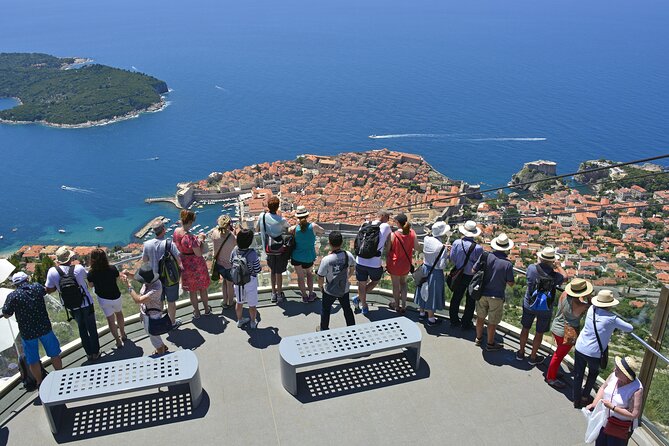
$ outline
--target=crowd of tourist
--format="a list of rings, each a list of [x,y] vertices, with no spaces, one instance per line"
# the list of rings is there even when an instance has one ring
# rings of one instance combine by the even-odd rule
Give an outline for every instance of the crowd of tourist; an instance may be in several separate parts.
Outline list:
[[[194,319],[212,313],[208,293],[211,280],[221,280],[222,308],[234,308],[238,327],[257,328],[258,276],[261,272],[260,258],[253,244],[256,235],[249,229],[234,228],[229,217],[223,214],[209,235],[214,246],[211,272],[205,260],[206,235],[190,233],[197,214],[183,209],[173,240],[167,239],[165,226],[159,220],[152,225],[155,238],[144,243],[141,268],[134,275],[110,265],[104,250],[92,251],[90,271],[74,261],[74,254],[67,246],[56,250],[55,266],[49,269],[45,285],[30,282],[26,273],[18,272],[11,279],[17,289],[10,294],[2,310],[6,318],[16,313],[26,360],[39,384],[41,376],[37,342],[41,342],[56,369],[61,367],[59,342],[52,330],[44,300],[46,294],[58,291],[69,316],[76,321],[82,346],[91,362],[101,356],[91,288],[94,290],[118,349],[127,341],[118,280],[126,286],[133,301],[138,303],[145,330],[158,356],[169,351],[153,324],[167,317],[167,331],[179,328],[181,321],[175,317],[180,287],[189,293]],[[353,306],[364,315],[370,314],[368,298],[387,270],[392,284],[392,300],[388,307],[400,315],[406,312],[409,274],[413,274],[416,287],[414,302],[418,308],[418,320],[431,328],[443,322],[436,314],[445,308],[446,286],[451,290],[449,325],[466,331],[475,329],[475,344],[492,353],[505,348],[494,336],[503,318],[506,287],[515,285],[514,270],[508,255],[515,243],[504,233],[496,234],[486,250],[479,240],[482,230],[475,221],[467,221],[456,228],[461,237],[450,243],[454,232],[445,221],[433,223],[422,243],[422,264],[417,265],[421,250],[418,238],[405,214],[394,215],[395,232],[390,226],[391,214],[382,210],[376,218],[361,225],[352,253],[343,249],[343,235],[335,230],[328,234],[329,252],[317,267],[317,286],[321,293],[321,318],[317,330],[329,330],[332,304],[339,302],[347,325],[355,325]],[[593,408],[601,399],[615,417],[626,422],[638,418],[642,388],[630,359],[616,358],[616,369],[593,399],[591,395],[598,373],[608,357],[608,344],[615,329],[630,332],[633,327],[608,310],[619,303],[610,290],[602,289],[595,296],[592,283],[579,277],[569,278],[560,265],[560,256],[553,247],[545,247],[537,253],[537,262],[529,266],[522,308],[520,346],[514,357],[519,361],[526,361],[526,346],[532,326],[537,323],[527,362],[534,367],[547,359],[539,353],[544,334],[550,330],[557,346],[544,379],[553,388],[564,389],[559,372],[562,359],[575,347],[573,406]],[[308,303],[318,299],[313,287],[317,237],[326,233],[320,225],[309,221],[309,210],[299,205],[293,226],[279,213],[280,198],[270,197],[267,211],[260,214],[255,229],[259,232],[271,279],[271,302],[282,303],[286,298],[282,281],[289,261],[295,267],[301,301]],[[602,444],[618,444],[614,434],[601,432]],[[350,277],[355,274],[358,293],[350,298]],[[137,292],[129,280],[133,278],[142,285]],[[247,305],[249,317],[243,317],[243,306]],[[166,301],[167,316],[162,313]],[[586,367],[589,371],[583,387]]]

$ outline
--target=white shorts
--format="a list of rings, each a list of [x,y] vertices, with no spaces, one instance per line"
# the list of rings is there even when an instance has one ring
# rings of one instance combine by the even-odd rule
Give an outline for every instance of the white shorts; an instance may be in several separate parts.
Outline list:
[[[258,304],[258,280],[256,276],[251,276],[251,281],[242,287],[235,285],[234,287],[235,299],[236,303],[240,304],[247,303],[249,307],[256,307]]]
[[[98,295],[98,302],[100,307],[104,313],[105,317],[109,317],[118,312],[122,312],[122,298],[112,299],[114,300],[101,298]]]

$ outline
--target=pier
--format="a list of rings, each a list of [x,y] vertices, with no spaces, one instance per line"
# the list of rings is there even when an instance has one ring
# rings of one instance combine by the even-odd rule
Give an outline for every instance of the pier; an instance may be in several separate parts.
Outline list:
[[[169,203],[173,205],[178,209],[182,209],[177,200],[175,197],[158,197],[156,198],[147,198],[143,201],[148,204],[155,203]]]
[[[154,221],[159,220],[165,223],[166,219],[164,216],[157,216],[149,221],[138,231],[134,234],[135,237],[139,239],[143,239],[151,230],[152,225]]]

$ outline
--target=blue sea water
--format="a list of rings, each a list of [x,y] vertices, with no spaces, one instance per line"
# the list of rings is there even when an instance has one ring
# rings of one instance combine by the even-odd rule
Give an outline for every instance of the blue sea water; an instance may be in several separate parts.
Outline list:
[[[118,0],[111,2],[25,0],[5,3],[0,18],[0,51],[90,57],[103,64],[145,72],[166,81],[171,89],[167,110],[108,126],[74,130],[34,126],[0,125],[0,208],[4,214],[0,221],[0,253],[29,242],[127,244],[130,233],[159,213],[176,219],[176,211],[168,206],[143,204],[144,197],[172,194],[178,181],[201,179],[213,171],[227,170],[258,162],[292,158],[301,153],[329,154],[386,147],[421,154],[436,168],[450,177],[500,186],[527,161],[543,158],[558,161],[560,172],[574,171],[581,160],[604,157],[623,161],[666,153],[669,146],[669,51],[669,6],[663,1],[566,1],[556,2],[480,0],[476,2],[417,0],[411,2],[363,1],[316,2],[307,0],[257,1],[202,0],[195,2]],[[200,213],[200,224],[211,226],[220,207]],[[60,185],[74,186],[91,192],[65,192]],[[400,136],[369,140],[369,134]],[[160,161],[145,161],[159,155]],[[0,107],[12,105],[4,99]]]

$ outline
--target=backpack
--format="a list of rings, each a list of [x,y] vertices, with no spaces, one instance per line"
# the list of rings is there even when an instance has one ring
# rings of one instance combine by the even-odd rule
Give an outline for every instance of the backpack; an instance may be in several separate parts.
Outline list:
[[[334,276],[331,282],[328,282],[329,288],[331,289],[335,288],[339,288],[340,282],[344,282],[348,279],[349,259],[349,253],[346,251],[337,251],[344,253],[344,263],[343,267],[339,271],[335,270],[338,265],[333,266],[333,270]],[[344,289],[344,286],[340,287]]]
[[[485,283],[485,275],[487,268],[488,258],[489,252],[484,251],[479,259],[480,269],[476,271],[468,287],[468,292],[470,297],[476,301],[477,301],[481,298]]]
[[[73,265],[68,267],[68,272],[64,273],[62,269],[57,265],[55,268],[60,276],[59,289],[61,299],[65,308],[70,310],[79,309],[83,303],[86,295],[80,284],[78,282],[74,274],[75,266]]]
[[[267,255],[280,255],[291,252],[295,248],[294,238],[291,234],[283,234],[277,237],[271,237],[267,231],[266,221],[266,214],[263,214],[263,227],[265,236],[264,245],[265,251]]]
[[[237,250],[231,260],[232,266],[230,270],[230,274],[233,284],[242,287],[246,284],[250,282],[251,278],[251,273],[247,258],[245,254],[241,254],[239,250]]]
[[[555,279],[554,275],[547,275],[540,266],[536,265],[536,269],[539,276],[535,288],[530,297],[530,310],[539,311],[548,311],[552,309],[553,302],[555,294]]]
[[[25,355],[21,354],[19,357],[19,370],[21,378],[22,383],[26,391],[31,392],[37,389],[37,382],[35,377],[34,377],[26,360]],[[44,379],[48,373],[40,362],[41,373],[42,375],[42,379]]]
[[[380,257],[381,253],[379,249],[380,237],[380,223],[375,224],[370,222],[366,222],[361,227],[354,241],[354,250],[356,255],[362,258],[369,259],[376,257]]]
[[[158,266],[159,277],[164,287],[170,287],[179,284],[181,273],[178,262],[171,250],[172,241],[168,238],[166,241],[164,254],[159,261]]]

